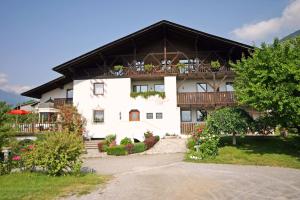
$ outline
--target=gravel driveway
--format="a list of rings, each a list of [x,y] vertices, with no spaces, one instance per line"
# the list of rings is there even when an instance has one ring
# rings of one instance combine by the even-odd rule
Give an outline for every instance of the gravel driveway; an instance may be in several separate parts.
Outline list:
[[[79,199],[95,199],[119,199],[126,200],[141,199],[145,200],[152,199],[170,199],[174,200],[179,199],[253,199],[300,199],[300,170],[283,168],[247,166],[212,164],[199,164],[182,162],[183,154],[165,154],[161,155],[132,155],[124,157],[111,157],[86,160],[85,165],[96,169],[99,174],[113,174],[114,178],[103,188],[81,197]],[[77,197],[72,197],[68,199],[78,199]]]

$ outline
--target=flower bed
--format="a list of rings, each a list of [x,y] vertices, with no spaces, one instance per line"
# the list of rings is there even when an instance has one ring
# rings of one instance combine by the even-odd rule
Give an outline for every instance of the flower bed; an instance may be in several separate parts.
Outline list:
[[[143,142],[135,143],[133,144],[130,138],[125,137],[125,138],[121,140],[120,145],[116,145],[115,141],[110,143],[110,145],[108,145],[106,140],[100,142],[98,145],[99,152],[107,152],[108,155],[114,155],[118,156],[131,154],[143,152],[153,147],[159,140],[159,136],[154,136],[151,131],[146,131],[148,132],[144,133],[145,139]]]

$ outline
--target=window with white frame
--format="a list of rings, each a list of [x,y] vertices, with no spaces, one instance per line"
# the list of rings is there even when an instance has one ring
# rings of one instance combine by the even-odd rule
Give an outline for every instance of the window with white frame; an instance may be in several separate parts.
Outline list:
[[[133,88],[133,92],[147,92],[148,90],[148,85],[134,85]]]
[[[149,119],[153,119],[153,113],[146,113],[146,118]]]
[[[96,123],[100,123],[104,122],[104,110],[94,110],[93,113],[93,122]]]
[[[163,113],[156,113],[156,119],[162,119],[163,117]]]
[[[234,91],[233,84],[232,82],[226,82],[226,91]]]
[[[94,95],[103,95],[104,93],[104,83],[94,83],[94,90],[93,88],[94,92]]]
[[[191,122],[192,120],[192,115],[191,110],[182,110],[181,113],[181,121],[184,122]]]
[[[198,122],[202,122],[206,119],[207,115],[207,111],[203,110],[197,110],[196,113],[196,121]]]
[[[158,92],[164,92],[164,84],[155,84],[154,86],[154,90]]]
[[[197,83],[197,92],[213,92],[213,88],[208,84],[206,83]]]

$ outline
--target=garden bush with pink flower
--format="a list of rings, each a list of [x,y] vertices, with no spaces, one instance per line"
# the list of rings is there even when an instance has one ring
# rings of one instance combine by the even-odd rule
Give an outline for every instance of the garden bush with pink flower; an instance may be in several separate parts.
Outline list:
[[[190,150],[189,154],[188,155],[190,159],[198,159],[213,158],[217,156],[218,152],[219,136],[209,133],[205,128],[203,129],[200,127],[196,127],[190,138],[188,140],[187,146]]]

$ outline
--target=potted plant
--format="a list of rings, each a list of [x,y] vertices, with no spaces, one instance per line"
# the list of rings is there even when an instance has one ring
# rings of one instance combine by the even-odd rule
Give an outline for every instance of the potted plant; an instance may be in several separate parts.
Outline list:
[[[176,66],[177,70],[178,69],[180,73],[184,73],[185,71],[185,67],[187,66],[183,63],[177,63]]]
[[[212,59],[211,63],[211,67],[213,71],[218,71],[221,66],[220,62],[218,60],[214,61]]]
[[[115,65],[113,68],[115,73],[117,76],[121,76],[123,72],[124,66],[122,65]]]
[[[152,71],[154,67],[152,64],[147,64],[145,65],[144,66],[144,70],[148,73]]]

